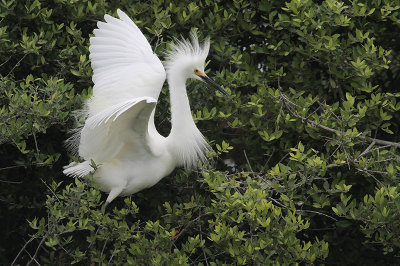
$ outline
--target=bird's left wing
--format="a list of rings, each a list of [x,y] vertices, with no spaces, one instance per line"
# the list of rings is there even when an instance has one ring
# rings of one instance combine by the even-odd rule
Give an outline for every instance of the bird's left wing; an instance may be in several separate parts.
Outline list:
[[[79,155],[87,160],[93,159],[97,163],[112,159],[125,145],[134,145],[134,149],[138,152],[148,149],[151,143],[146,136],[155,132],[153,111],[166,76],[165,70],[160,60],[153,52],[150,45],[143,34],[131,19],[121,10],[117,10],[120,19],[105,15],[105,22],[98,22],[98,28],[94,32],[95,36],[90,39],[90,56],[94,82],[93,95],[87,103],[87,113],[88,117],[80,133]],[[71,146],[78,146],[73,143]]]
[[[153,53],[151,46],[140,30],[136,25],[125,13],[118,9],[117,12],[120,18],[120,20],[109,15],[104,16],[105,22],[98,21],[98,29],[94,30],[94,37],[90,37],[90,45],[89,50],[93,75],[92,79],[94,83],[93,92],[93,98],[89,104],[89,114],[93,115],[127,99],[132,99],[142,97],[151,97],[157,100],[166,76],[165,70],[157,55]]]

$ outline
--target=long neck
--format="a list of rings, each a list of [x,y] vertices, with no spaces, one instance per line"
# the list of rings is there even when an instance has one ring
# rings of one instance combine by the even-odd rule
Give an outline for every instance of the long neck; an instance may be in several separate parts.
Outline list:
[[[192,117],[185,84],[187,80],[179,75],[174,75],[173,73],[169,73],[168,80],[170,91],[171,115],[171,130],[170,134],[167,138],[167,143],[169,150],[176,161],[178,166],[185,166],[185,168],[191,168],[197,166],[197,161],[201,160],[204,161],[205,159],[204,153],[209,147],[201,132],[197,128]]]
[[[186,130],[195,128],[197,131],[197,128],[192,118],[190,106],[185,84],[186,82],[185,78],[178,76],[172,76],[168,80],[170,91],[171,115],[171,124],[172,122],[171,134],[176,134],[185,133]]]

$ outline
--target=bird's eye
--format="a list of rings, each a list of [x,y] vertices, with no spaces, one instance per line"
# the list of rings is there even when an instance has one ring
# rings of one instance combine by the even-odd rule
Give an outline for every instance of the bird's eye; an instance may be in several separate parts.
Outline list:
[[[195,74],[199,74],[200,71],[197,69],[195,69],[194,72]]]

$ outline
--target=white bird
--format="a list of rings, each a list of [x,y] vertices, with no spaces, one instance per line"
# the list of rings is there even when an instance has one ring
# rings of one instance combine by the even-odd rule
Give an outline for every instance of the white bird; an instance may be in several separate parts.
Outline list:
[[[204,161],[209,145],[193,121],[185,84],[188,78],[197,79],[208,83],[225,95],[230,95],[204,73],[204,64],[209,51],[209,39],[200,45],[195,34],[191,33],[191,42],[186,40],[178,41],[167,54],[167,59],[164,63],[165,69],[143,34],[131,19],[123,11],[117,10],[120,19],[105,15],[105,22],[97,22],[98,29],[94,29],[95,36],[90,38],[90,55],[94,84],[92,97],[87,101],[84,111],[87,119],[82,127],[77,129],[75,135],[66,142],[84,161],[80,163],[74,162],[65,167],[64,174],[71,176],[84,177],[94,172],[94,180],[102,191],[109,193],[106,205],[118,196],[130,195],[154,185],[173,171],[176,167],[183,166],[187,168],[196,167],[198,161]],[[171,131],[168,137],[164,137],[157,132],[154,122],[155,107],[166,76],[169,84],[171,109]],[[91,161],[98,165],[94,169]]]

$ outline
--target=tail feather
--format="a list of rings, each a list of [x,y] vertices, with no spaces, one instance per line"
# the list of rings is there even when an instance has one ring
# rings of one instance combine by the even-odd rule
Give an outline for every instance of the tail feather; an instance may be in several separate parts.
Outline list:
[[[89,174],[93,172],[94,172],[95,169],[90,165],[90,161],[85,161],[81,163],[79,163],[73,162],[68,165],[64,167],[64,169],[63,173],[68,176],[80,177],[84,177]]]

